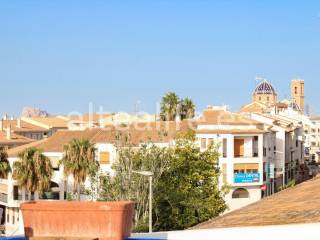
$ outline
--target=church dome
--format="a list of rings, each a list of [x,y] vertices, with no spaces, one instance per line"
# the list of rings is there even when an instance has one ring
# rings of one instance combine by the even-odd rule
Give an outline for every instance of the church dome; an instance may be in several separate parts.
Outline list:
[[[258,94],[258,95],[262,94],[273,95],[277,95],[277,94],[274,88],[270,83],[265,80],[260,83],[259,84],[255,89],[253,94],[255,95]]]

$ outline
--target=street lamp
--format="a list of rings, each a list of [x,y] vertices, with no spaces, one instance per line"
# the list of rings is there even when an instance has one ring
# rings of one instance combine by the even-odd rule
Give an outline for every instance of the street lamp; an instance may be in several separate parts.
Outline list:
[[[149,171],[132,171],[132,172],[149,178],[149,233],[152,233],[152,197],[153,193],[152,188],[152,183],[153,173]]]

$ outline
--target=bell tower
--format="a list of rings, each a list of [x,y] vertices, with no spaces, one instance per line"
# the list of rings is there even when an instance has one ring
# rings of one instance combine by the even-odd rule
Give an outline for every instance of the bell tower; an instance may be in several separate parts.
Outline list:
[[[291,96],[295,101],[296,103],[299,107],[302,113],[304,113],[304,80],[300,79],[295,79],[291,81]]]

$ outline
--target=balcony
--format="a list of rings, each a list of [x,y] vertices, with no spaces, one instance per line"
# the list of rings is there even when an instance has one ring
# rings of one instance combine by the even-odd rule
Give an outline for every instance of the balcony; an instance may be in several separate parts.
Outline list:
[[[252,136],[254,137],[235,137],[234,140],[234,158],[250,158],[257,157],[259,156],[258,145],[258,137],[256,136]]]

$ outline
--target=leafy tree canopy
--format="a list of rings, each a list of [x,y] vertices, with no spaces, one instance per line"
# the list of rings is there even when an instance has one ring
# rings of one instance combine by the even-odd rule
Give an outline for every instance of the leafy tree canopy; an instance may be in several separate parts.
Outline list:
[[[222,213],[226,209],[226,205],[223,199],[224,194],[224,190],[219,188],[218,180],[219,176],[218,159],[218,152],[216,146],[212,146],[205,151],[201,152],[199,148],[195,143],[195,134],[191,131],[190,133],[180,136],[173,147],[160,147],[153,144],[146,144],[141,147],[134,147],[129,144],[118,149],[119,154],[117,162],[113,167],[115,174],[113,177],[105,176],[100,197],[101,200],[130,200],[136,202],[135,226],[135,231],[143,231],[147,230],[148,215],[148,183],[147,178],[134,173],[133,170],[141,170],[152,171],[154,175],[153,188],[154,192],[153,207],[153,226],[155,230],[171,230],[184,229],[205,221]]]

